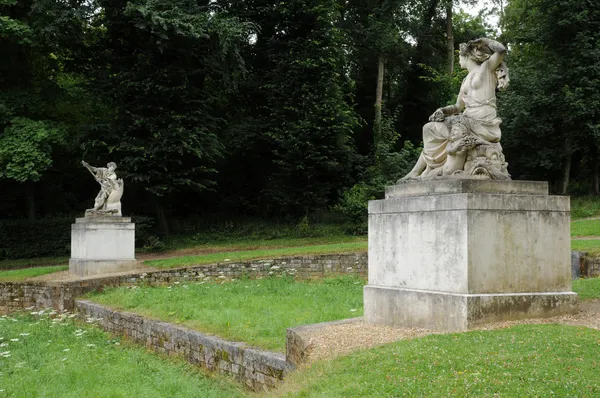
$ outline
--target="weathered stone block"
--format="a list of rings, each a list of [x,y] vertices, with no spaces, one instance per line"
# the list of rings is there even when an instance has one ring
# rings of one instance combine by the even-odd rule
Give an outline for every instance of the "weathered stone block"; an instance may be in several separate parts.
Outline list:
[[[387,189],[387,199],[369,202],[369,285],[365,287],[365,318],[366,322],[447,330],[464,330],[477,324],[498,320],[550,316],[576,311],[576,295],[571,292],[570,213],[569,197],[547,196],[547,183],[515,181],[444,180],[403,184]]]
[[[69,262],[69,271],[74,274],[83,277],[108,273],[119,272],[135,269],[137,262],[135,258],[135,226],[128,217],[94,217],[92,218],[78,218],[72,226],[71,237],[71,258]]]

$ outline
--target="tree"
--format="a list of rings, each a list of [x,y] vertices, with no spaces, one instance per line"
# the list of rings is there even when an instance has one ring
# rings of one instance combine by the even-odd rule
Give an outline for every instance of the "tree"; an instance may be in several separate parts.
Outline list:
[[[9,125],[0,136],[0,178],[7,178],[26,184],[26,189],[28,209],[28,218],[31,220],[35,219],[36,211],[33,183],[38,182],[43,174],[52,164],[52,150],[54,145],[61,144],[64,139],[64,130],[56,126],[51,126],[48,122],[36,121],[18,117],[12,119]]]
[[[219,136],[224,121],[215,112],[245,67],[237,49],[248,39],[253,27],[228,15],[220,9],[192,0],[148,0],[132,2],[121,0],[100,0],[99,4],[104,10],[96,24],[104,26],[105,32],[92,52],[97,55],[93,77],[95,86],[111,103],[116,111],[114,122],[101,139],[96,138],[119,163],[129,181],[144,187],[154,203],[162,231],[166,234],[168,230],[162,197],[178,190],[208,190],[214,185],[215,162],[221,155],[222,146]]]
[[[560,0],[556,1],[544,0],[527,1],[512,0],[506,8],[505,35],[512,50],[510,59],[513,73],[511,89],[502,102],[502,114],[505,121],[504,130],[506,152],[514,174],[520,177],[547,179],[555,182],[555,191],[566,194],[574,159],[589,156],[597,156],[600,140],[599,130],[600,104],[600,49],[597,45],[600,39],[600,12],[593,1]]]
[[[272,40],[269,61],[273,67],[267,77],[269,82],[266,86],[269,106],[268,136],[273,146],[273,162],[276,167],[267,186],[267,195],[272,197],[277,207],[286,214],[297,214],[318,208],[338,197],[340,188],[349,185],[353,150],[350,139],[358,121],[351,107],[347,102],[349,85],[344,72],[345,58],[343,36],[337,24],[340,15],[337,3],[332,0],[296,0],[277,6],[280,17],[278,28]]]
[[[44,173],[53,163],[52,155],[57,148],[66,142],[67,127],[62,123],[63,111],[58,105],[64,98],[65,88],[59,83],[69,61],[68,53],[78,44],[82,36],[83,22],[86,7],[81,7],[81,2],[73,1],[68,3],[43,0],[20,1],[14,0],[0,0],[0,52],[4,55],[0,61],[0,170],[0,176],[20,183],[25,186],[28,218],[33,219],[36,213],[34,190],[34,183],[39,181]]]

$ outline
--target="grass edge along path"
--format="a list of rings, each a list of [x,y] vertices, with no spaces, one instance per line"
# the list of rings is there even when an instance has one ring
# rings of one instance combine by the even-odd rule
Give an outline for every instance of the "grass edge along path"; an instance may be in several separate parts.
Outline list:
[[[410,396],[598,396],[600,392],[600,380],[597,376],[600,371],[600,331],[591,328],[556,325],[519,325],[510,328],[487,331],[475,331],[457,334],[430,335],[422,338],[405,340],[331,360],[319,361],[290,374],[280,389],[273,392],[269,396],[333,397],[342,396],[365,397]]]
[[[7,396],[30,397],[40,396],[71,397],[119,397],[123,396],[144,397],[240,397],[246,395],[239,384],[224,376],[210,377],[200,369],[179,358],[167,358],[148,352],[144,348],[121,339],[115,339],[100,329],[69,319],[75,315],[61,314],[51,320],[49,312],[40,311],[37,316],[22,314],[0,317],[0,397]]]
[[[317,245],[290,247],[271,249],[262,249],[215,253],[200,255],[178,257],[144,261],[144,265],[160,268],[171,268],[195,265],[202,265],[223,262],[236,262],[248,260],[284,257],[300,255],[313,255],[363,252],[367,252],[367,240],[362,241],[341,243],[335,244]]]
[[[26,279],[57,272],[67,270],[69,267],[65,265],[59,265],[57,266],[49,266],[26,268],[17,269],[0,271],[0,282],[12,282],[21,281]]]

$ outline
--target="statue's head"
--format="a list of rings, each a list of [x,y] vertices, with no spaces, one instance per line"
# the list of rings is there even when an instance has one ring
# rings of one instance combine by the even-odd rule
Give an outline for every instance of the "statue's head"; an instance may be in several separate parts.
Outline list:
[[[475,41],[470,41],[466,43],[461,43],[459,46],[459,55],[462,59],[466,61],[468,59],[478,64],[482,63],[489,59],[493,52],[488,48],[490,47],[480,45],[480,43]]]
[[[107,168],[111,171],[117,170],[116,169],[117,167],[116,163],[112,162],[110,162],[107,164]]]

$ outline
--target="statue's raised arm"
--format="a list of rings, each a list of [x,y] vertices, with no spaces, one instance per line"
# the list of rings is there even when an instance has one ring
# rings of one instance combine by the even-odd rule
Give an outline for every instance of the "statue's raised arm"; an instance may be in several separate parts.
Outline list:
[[[500,126],[501,121],[496,112],[496,90],[506,88],[509,82],[508,69],[503,61],[506,53],[506,47],[495,40],[482,38],[460,44],[459,60],[461,67],[468,70],[468,76],[463,80],[456,104],[437,109],[429,118],[430,122],[423,127],[424,148],[414,168],[402,180],[448,178],[510,179],[501,146],[499,142],[501,137]]]

